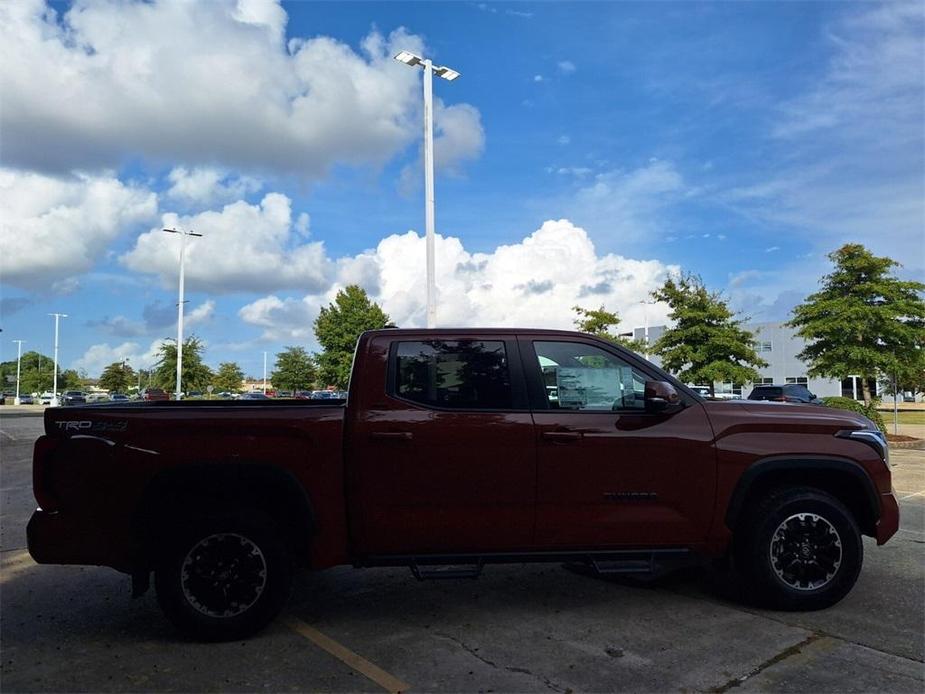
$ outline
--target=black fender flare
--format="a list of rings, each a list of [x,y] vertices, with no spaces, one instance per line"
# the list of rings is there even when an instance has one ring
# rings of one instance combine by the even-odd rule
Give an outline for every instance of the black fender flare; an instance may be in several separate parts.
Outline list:
[[[881,516],[878,494],[871,478],[861,465],[850,459],[833,456],[774,456],[761,459],[753,463],[742,473],[730,498],[725,515],[725,525],[732,530],[742,513],[744,503],[748,496],[750,489],[764,477],[780,472],[800,471],[825,472],[835,472],[849,475],[864,491],[864,499],[867,505],[867,510],[875,523]]]

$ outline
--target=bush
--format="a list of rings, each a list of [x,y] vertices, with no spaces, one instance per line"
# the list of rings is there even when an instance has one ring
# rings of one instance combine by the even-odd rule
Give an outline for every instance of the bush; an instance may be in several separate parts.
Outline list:
[[[824,405],[833,408],[846,410],[858,413],[870,419],[882,432],[886,432],[886,427],[881,413],[875,408],[878,403],[875,399],[868,405],[850,398],[834,396],[820,398]]]

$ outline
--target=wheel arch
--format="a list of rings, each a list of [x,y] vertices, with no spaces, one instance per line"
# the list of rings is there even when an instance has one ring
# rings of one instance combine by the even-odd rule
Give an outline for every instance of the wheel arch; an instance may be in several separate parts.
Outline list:
[[[234,462],[195,464],[177,466],[161,471],[147,485],[132,519],[132,533],[140,554],[137,564],[146,569],[150,569],[166,547],[166,543],[184,528],[189,517],[230,515],[249,509],[265,514],[276,522],[291,547],[298,563],[308,564],[310,538],[317,528],[315,515],[307,492],[292,472],[279,467],[263,463]]]
[[[873,536],[880,516],[880,508],[878,496],[872,480],[863,467],[850,459],[835,457],[777,456],[762,459],[752,464],[742,473],[730,498],[725,515],[725,525],[734,532],[739,521],[751,506],[773,489],[786,486],[801,486],[812,487],[830,494],[841,501],[853,514],[863,534]]]

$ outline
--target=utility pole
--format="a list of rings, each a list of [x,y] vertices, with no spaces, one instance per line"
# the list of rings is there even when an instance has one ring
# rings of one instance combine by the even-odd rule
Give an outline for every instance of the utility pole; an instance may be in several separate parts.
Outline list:
[[[68,317],[68,314],[58,313],[49,313],[55,317],[54,355],[53,382],[53,396],[51,402],[51,407],[57,407],[59,404],[57,386],[57,373],[58,365],[59,343],[59,319]]]
[[[181,243],[179,259],[179,281],[177,347],[176,382],[175,399],[179,401],[182,396],[182,360],[183,338],[184,296],[185,261],[185,248],[187,236],[202,237],[202,234],[191,231],[184,231],[176,229],[165,229],[162,230],[169,233],[179,234],[181,238]]]
[[[17,360],[16,387],[16,392],[14,402],[17,406],[21,404],[20,399],[20,388],[21,366],[21,347],[24,341],[25,340],[12,340],[18,345]]]
[[[263,353],[263,393],[265,396],[267,389],[267,353],[265,350]]]

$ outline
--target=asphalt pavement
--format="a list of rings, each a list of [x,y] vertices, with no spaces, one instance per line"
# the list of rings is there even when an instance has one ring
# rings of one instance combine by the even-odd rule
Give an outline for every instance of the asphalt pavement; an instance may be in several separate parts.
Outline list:
[[[338,692],[400,690],[445,692],[628,691],[923,692],[925,681],[925,451],[894,451],[894,485],[902,502],[901,532],[882,548],[865,538],[866,563],[854,591],[834,608],[808,614],[759,611],[726,575],[705,570],[687,570],[654,584],[588,577],[555,565],[488,566],[480,579],[417,583],[405,569],[356,570],[345,567],[300,575],[286,614],[263,633],[245,642],[203,645],[180,638],[160,614],[153,591],[133,601],[128,578],[105,567],[36,566],[25,551],[25,524],[32,509],[30,456],[42,421],[39,417],[0,417],[0,685],[4,692],[109,691],[327,691]]]

